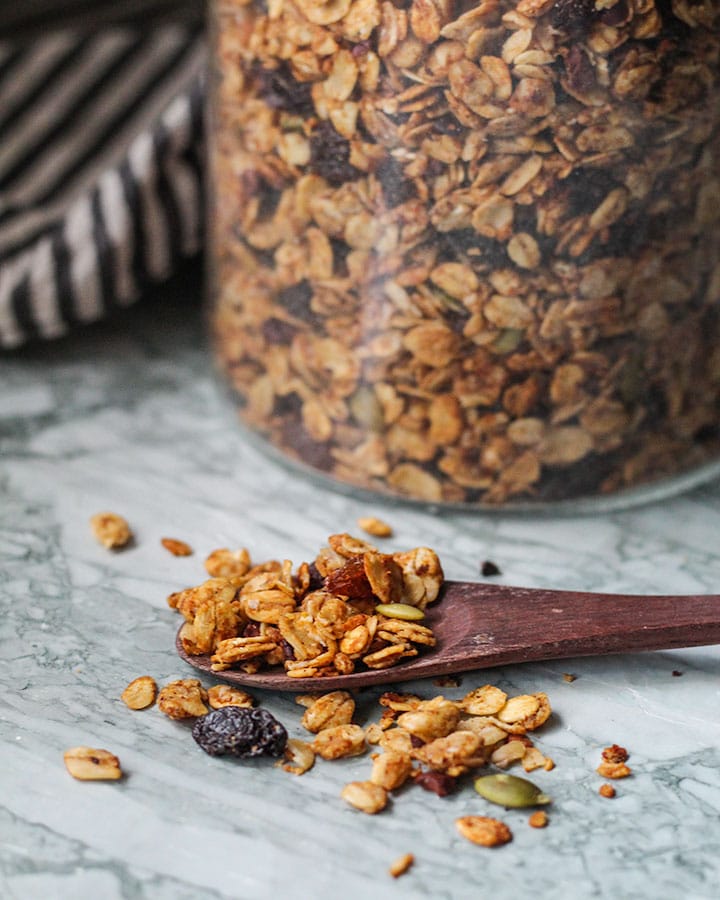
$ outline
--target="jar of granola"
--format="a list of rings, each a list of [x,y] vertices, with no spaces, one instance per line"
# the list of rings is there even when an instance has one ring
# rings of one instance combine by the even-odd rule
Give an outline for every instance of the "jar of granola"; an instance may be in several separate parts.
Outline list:
[[[217,355],[246,423],[285,455],[344,484],[435,503],[514,506],[559,501],[627,502],[650,484],[665,492],[720,471],[720,2],[716,0],[215,0],[211,7],[214,60],[210,143],[213,195],[209,228],[213,336]]]

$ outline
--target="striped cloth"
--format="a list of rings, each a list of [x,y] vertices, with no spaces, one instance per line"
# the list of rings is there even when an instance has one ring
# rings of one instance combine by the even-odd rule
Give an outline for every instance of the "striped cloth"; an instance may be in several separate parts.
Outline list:
[[[200,25],[165,24],[144,34],[126,27],[109,27],[88,36],[62,30],[21,47],[0,40],[0,347],[13,348],[32,338],[51,338],[64,334],[71,325],[99,319],[113,308],[131,304],[151,282],[167,279],[180,257],[197,254],[201,240],[202,200],[201,161],[204,42]]]

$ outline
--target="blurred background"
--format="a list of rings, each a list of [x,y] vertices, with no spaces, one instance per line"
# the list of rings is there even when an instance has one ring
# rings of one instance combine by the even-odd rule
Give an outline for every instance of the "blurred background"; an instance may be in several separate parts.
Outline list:
[[[155,286],[165,283],[191,260],[201,261],[204,197],[203,135],[205,55],[203,0],[0,0],[0,351],[58,337],[152,295]]]

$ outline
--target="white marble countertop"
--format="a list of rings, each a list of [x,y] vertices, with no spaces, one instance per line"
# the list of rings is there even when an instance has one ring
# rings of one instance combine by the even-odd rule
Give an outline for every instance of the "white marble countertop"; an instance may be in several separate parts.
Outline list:
[[[438,550],[449,578],[474,579],[484,558],[501,566],[503,584],[642,593],[714,592],[720,590],[720,486],[716,483],[669,501],[621,513],[571,518],[454,514],[440,517],[383,502],[366,503],[310,484],[271,462],[242,438],[212,380],[195,305],[167,300],[143,306],[57,343],[0,357],[0,896],[6,900],[281,898],[521,898],[716,898],[720,876],[720,649],[715,647],[505,667],[463,676],[462,687],[442,690],[453,698],[488,680],[511,692],[547,691],[555,713],[535,738],[557,767],[531,777],[555,797],[546,830],[528,828],[526,812],[491,808],[468,787],[445,799],[415,788],[400,792],[388,810],[372,818],[350,809],[337,795],[345,782],[368,777],[368,758],[322,763],[298,779],[264,762],[245,763],[210,758],[195,747],[186,724],[170,721],[155,708],[131,713],[118,698],[127,682],[144,673],[162,682],[195,674],[174,653],[177,616],[165,605],[168,592],[202,580],[204,554],[219,546],[247,546],[255,557],[311,558],[330,532],[353,529],[358,515],[378,514],[394,525],[393,549],[426,544]],[[120,782],[75,782],[63,768],[63,750],[79,744],[108,748],[119,756],[127,776]],[[514,842],[492,850],[471,845],[456,833],[453,821],[462,814],[497,815],[514,830]],[[92,540],[87,519],[104,508],[124,513],[136,532],[135,546],[112,555]],[[614,801],[598,797],[600,749],[614,741],[630,749],[633,776],[618,782]],[[301,710],[289,695],[256,694],[299,738]],[[173,558],[158,543],[164,535],[185,539],[196,549],[193,557]],[[386,873],[390,862],[407,851],[416,854],[415,866],[396,882]],[[360,712],[375,706],[376,691],[363,695]],[[411,685],[428,697],[440,691],[430,683]]]

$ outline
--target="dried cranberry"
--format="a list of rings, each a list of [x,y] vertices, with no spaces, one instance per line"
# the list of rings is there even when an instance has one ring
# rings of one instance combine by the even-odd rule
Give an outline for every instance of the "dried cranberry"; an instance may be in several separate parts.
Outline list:
[[[281,756],[287,743],[287,730],[267,710],[242,708],[233,706],[228,706],[213,711],[198,720],[192,728],[193,738],[206,753],[213,756],[227,755],[245,758],[266,755],[276,757]]]
[[[321,589],[324,584],[324,578],[320,573],[315,563],[311,562],[308,567],[310,576],[310,580],[308,588],[309,591],[315,591]]]
[[[255,637],[260,635],[260,624],[253,622],[249,622],[245,627],[243,631],[243,637]]]
[[[422,738],[414,734],[410,734],[410,741],[413,748],[418,748],[424,746],[425,742]]]
[[[309,167],[312,172],[322,177],[334,186],[339,186],[347,182],[357,179],[361,173],[350,162],[350,143],[338,133],[330,122],[324,121],[314,131],[311,138],[311,156]]]
[[[363,556],[357,555],[349,559],[344,565],[330,573],[325,580],[325,589],[330,593],[350,598],[358,598],[371,597],[373,592],[365,572]]]
[[[422,773],[415,778],[415,782],[425,789],[441,797],[447,796],[455,790],[456,786],[456,779],[452,776],[443,773],[432,771]]]

